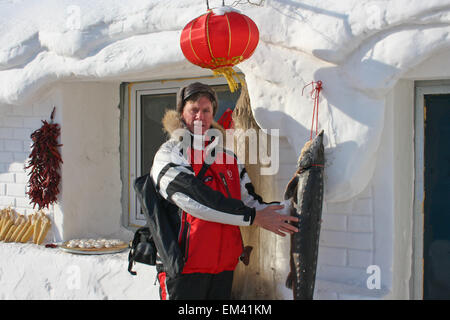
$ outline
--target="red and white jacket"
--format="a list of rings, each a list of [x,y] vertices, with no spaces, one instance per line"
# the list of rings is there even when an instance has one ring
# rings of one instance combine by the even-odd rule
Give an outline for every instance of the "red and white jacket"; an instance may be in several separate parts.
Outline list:
[[[256,193],[243,165],[239,163],[237,158],[233,152],[219,147],[209,148],[192,146],[188,148],[173,135],[169,140],[162,145],[155,156],[151,171],[151,175],[157,189],[162,197],[178,206],[180,210],[181,224],[178,243],[184,254],[185,263],[183,273],[218,273],[235,269],[243,250],[243,245],[239,226],[248,226],[252,224],[255,216],[255,210],[261,210],[268,205]],[[175,111],[169,111],[163,121],[166,130],[172,134],[175,129],[184,128]],[[204,155],[206,151],[215,161],[208,161],[209,165],[201,180],[197,177],[204,164]],[[213,127],[218,128],[218,124],[214,123]]]

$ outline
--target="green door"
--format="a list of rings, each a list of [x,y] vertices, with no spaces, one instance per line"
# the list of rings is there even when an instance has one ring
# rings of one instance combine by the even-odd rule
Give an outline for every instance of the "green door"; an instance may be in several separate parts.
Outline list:
[[[424,155],[425,159],[424,170],[424,187],[425,191],[424,210],[424,250],[423,254],[424,260],[424,299],[450,299],[450,94],[431,94],[425,96],[425,140]]]

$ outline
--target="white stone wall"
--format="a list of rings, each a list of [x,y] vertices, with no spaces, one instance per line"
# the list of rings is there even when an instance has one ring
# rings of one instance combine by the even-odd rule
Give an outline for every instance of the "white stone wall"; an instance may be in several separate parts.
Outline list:
[[[65,240],[76,237],[108,236],[129,241],[133,234],[121,226],[121,190],[119,155],[119,116],[118,103],[119,89],[116,83],[87,82],[83,83],[61,83],[37,97],[34,101],[22,106],[0,105],[0,209],[11,205],[19,214],[29,214],[34,212],[25,193],[28,178],[24,166],[30,153],[31,133],[42,125],[41,120],[49,120],[52,109],[56,106],[55,121],[61,125],[61,152],[63,159],[61,189],[58,203],[46,211],[54,223],[44,243]],[[30,243],[24,244],[0,242],[0,299],[159,299],[159,287],[155,284],[156,268],[137,264],[134,269],[139,273],[135,278],[127,272],[128,262],[128,251],[114,255],[88,256],[74,255]]]
[[[59,241],[77,237],[110,236],[130,238],[130,233],[122,228],[120,164],[119,144],[120,140],[119,129],[120,113],[118,108],[119,98],[119,88],[117,83],[84,82],[86,83],[61,83],[48,90],[26,105],[0,105],[0,209],[10,205],[23,215],[35,212],[26,195],[28,176],[25,168],[31,149],[31,133],[42,125],[41,119],[49,121],[53,106],[56,106],[55,121],[61,126],[61,135],[59,140],[62,145],[60,152],[64,161],[61,168],[61,182],[58,202],[46,211],[53,219],[52,231],[48,236],[48,240]]]
[[[0,207],[2,208],[10,205],[22,214],[26,214],[34,212],[32,205],[29,204],[29,200],[25,193],[28,180],[28,175],[24,168],[31,150],[31,142],[30,134],[42,125],[41,120],[49,120],[56,96],[50,94],[31,104],[22,106],[16,106],[0,104]]]
[[[374,256],[373,203],[372,187],[370,186],[355,199],[346,202],[336,203],[324,203],[323,221],[320,239],[319,257],[317,274],[318,282],[317,294],[323,298],[336,299],[346,299],[351,297],[347,296],[348,286],[353,286],[359,298],[372,295],[366,287],[366,280],[368,276],[366,273],[367,267],[374,263]],[[328,281],[339,285],[331,286]]]
[[[122,227],[121,191],[122,183],[120,176],[120,112],[118,107],[119,103],[119,84],[115,82],[79,82],[75,83],[63,83],[57,86],[62,98],[61,140],[62,146],[61,154],[64,162],[62,168],[62,180],[60,200],[55,210],[55,217],[61,219],[58,226],[62,231],[61,238],[64,240],[76,238],[105,237],[121,238],[128,241],[132,236],[131,232],[127,232]]]
[[[376,251],[385,250],[376,244],[375,223],[375,199],[374,188],[378,188],[375,182],[371,182],[362,193],[353,199],[343,202],[324,202],[322,217],[322,225],[320,239],[315,299],[378,299],[388,296],[391,285],[387,276],[392,271],[383,266],[392,262],[389,257],[381,262],[376,260]],[[282,199],[285,187],[296,168],[297,156],[285,138],[280,138],[280,169],[276,179],[278,198]],[[371,274],[367,272],[367,268],[372,265],[380,265],[382,276],[381,289],[367,289],[366,281]],[[276,239],[281,244],[281,248],[287,255],[290,245],[288,239]],[[277,268],[279,273],[287,275],[288,267],[278,264]],[[285,298],[289,299],[291,294],[283,290]],[[383,175],[382,171],[378,170],[375,175]],[[383,234],[384,230],[380,229],[378,234]],[[288,263],[287,259],[282,263]],[[387,211],[388,215],[393,213]]]

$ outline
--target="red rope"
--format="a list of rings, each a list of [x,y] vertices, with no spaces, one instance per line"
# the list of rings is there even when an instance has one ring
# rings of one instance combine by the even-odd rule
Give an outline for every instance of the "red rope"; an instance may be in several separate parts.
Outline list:
[[[312,84],[313,88],[310,94],[311,96],[314,100],[314,104],[312,120],[311,131],[310,135],[310,139],[311,141],[313,136],[314,120],[316,121],[316,136],[318,132],[318,121],[319,101],[319,96],[320,92],[322,89],[322,81],[318,80],[317,82],[312,81],[312,82],[304,86],[302,90],[302,96],[304,91],[304,89],[308,86]]]

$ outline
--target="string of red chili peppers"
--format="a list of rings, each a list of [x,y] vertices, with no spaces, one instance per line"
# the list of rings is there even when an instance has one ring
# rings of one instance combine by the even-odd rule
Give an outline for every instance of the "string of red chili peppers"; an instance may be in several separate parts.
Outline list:
[[[24,169],[30,169],[27,195],[29,196],[31,205],[32,203],[34,208],[37,204],[39,209],[44,208],[55,202],[59,193],[60,173],[60,165],[63,161],[58,150],[62,145],[57,142],[60,135],[60,127],[57,123],[53,123],[55,108],[54,106],[49,122],[42,120],[43,125],[31,134],[32,143],[28,164]]]

